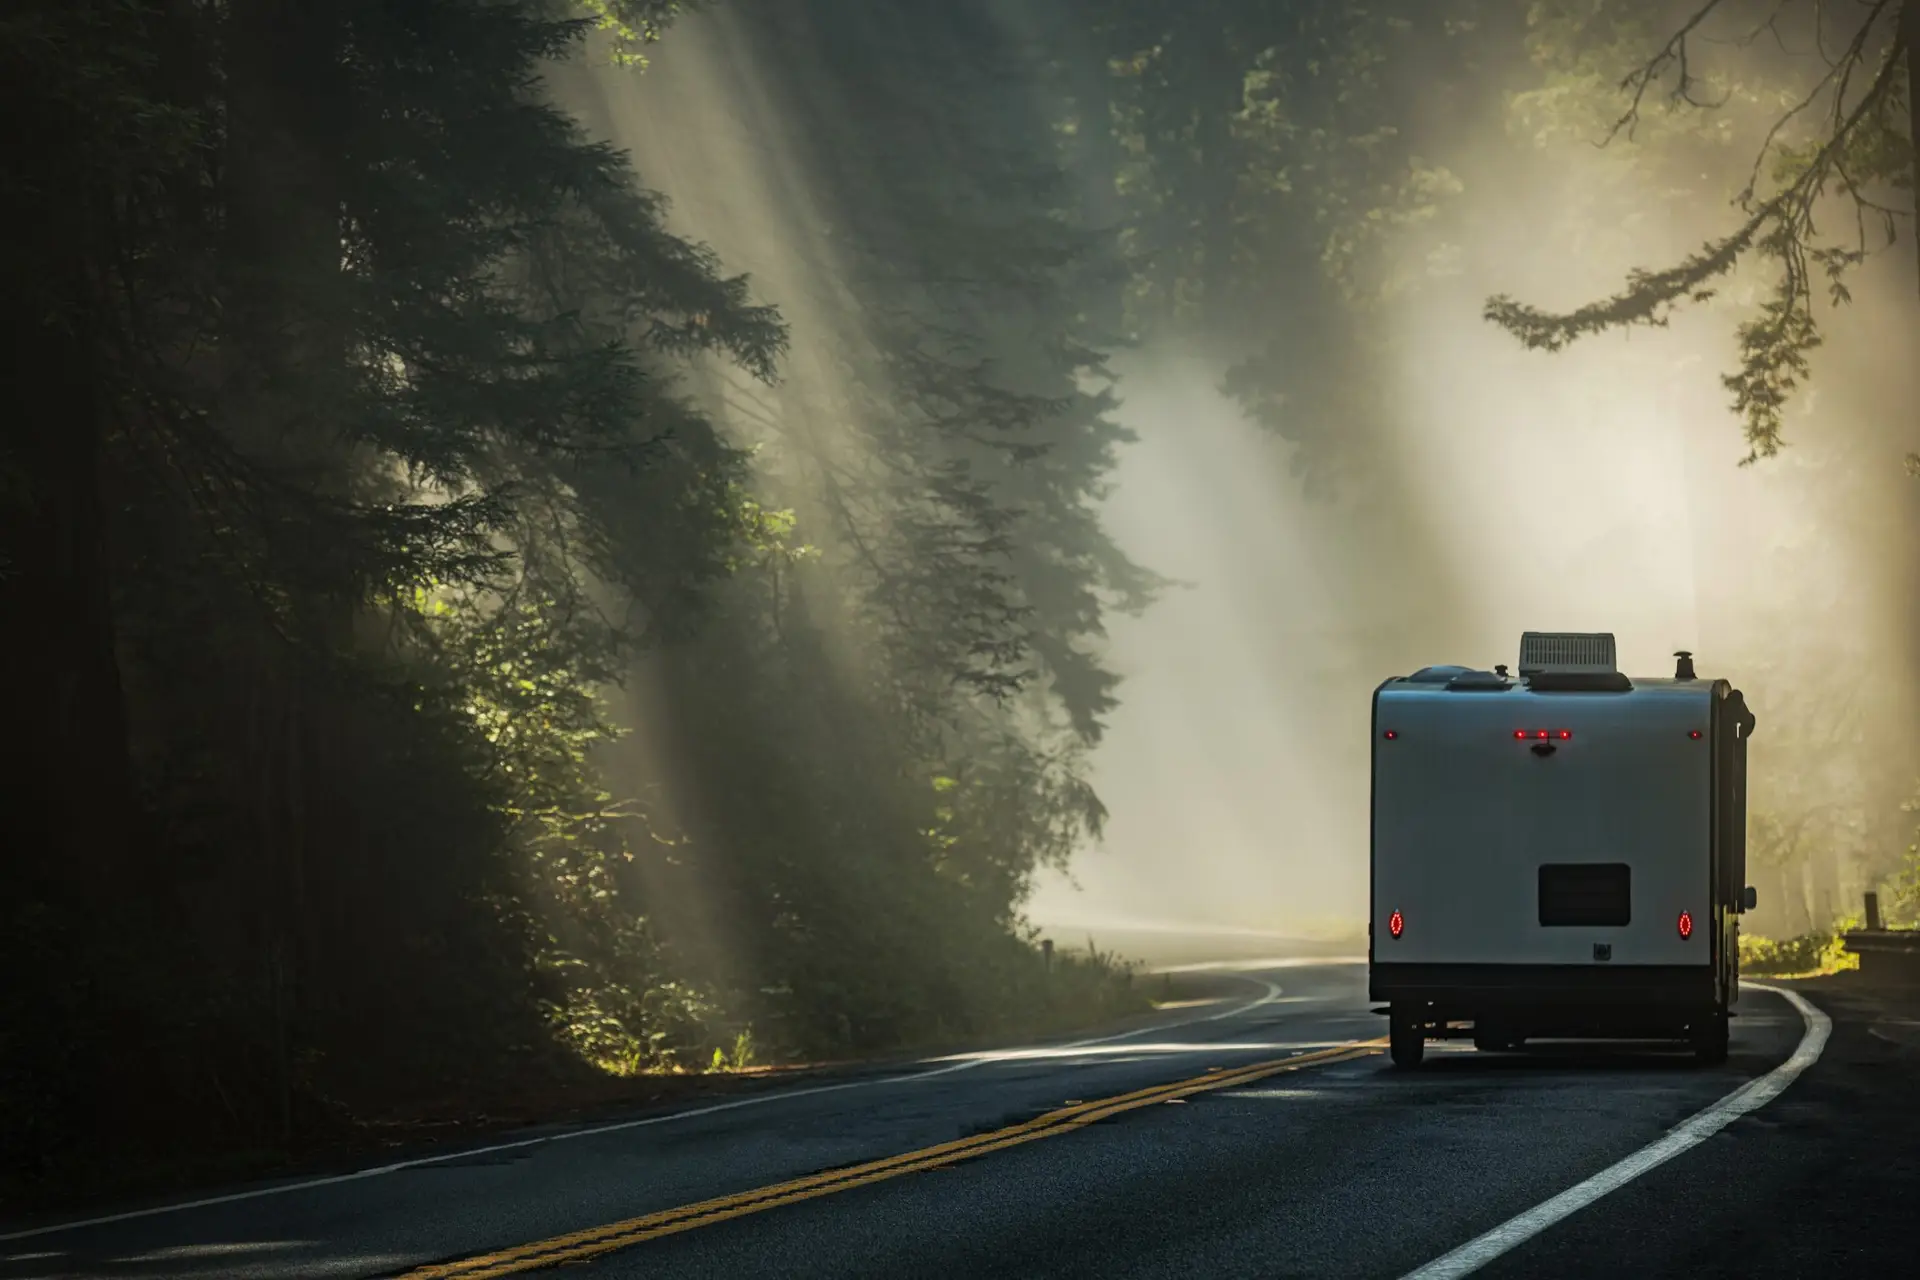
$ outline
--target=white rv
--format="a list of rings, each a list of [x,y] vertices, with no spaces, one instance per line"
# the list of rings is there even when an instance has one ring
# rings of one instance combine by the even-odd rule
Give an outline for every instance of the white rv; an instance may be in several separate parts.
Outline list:
[[[1756,724],[1741,693],[1724,680],[1698,678],[1683,651],[1671,679],[1627,679],[1616,667],[1612,634],[1525,633],[1517,675],[1440,665],[1385,682],[1373,695],[1370,995],[1389,1007],[1391,1059],[1402,1067],[1420,1063],[1427,1039],[1470,1035],[1483,1050],[1516,1047],[1528,1038],[1660,1038],[1687,1041],[1701,1061],[1720,1062],[1727,1054],[1729,1008],[1737,998],[1737,916],[1755,904],[1745,880],[1746,744]]]

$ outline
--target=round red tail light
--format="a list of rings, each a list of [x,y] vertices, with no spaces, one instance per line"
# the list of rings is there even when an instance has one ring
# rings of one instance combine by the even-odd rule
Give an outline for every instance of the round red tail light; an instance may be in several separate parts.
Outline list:
[[[1682,911],[1679,916],[1677,926],[1679,935],[1682,940],[1689,939],[1694,931],[1694,922],[1690,912]]]
[[[1388,921],[1388,929],[1392,938],[1397,939],[1401,937],[1404,931],[1405,923],[1402,913],[1396,909],[1391,914]]]

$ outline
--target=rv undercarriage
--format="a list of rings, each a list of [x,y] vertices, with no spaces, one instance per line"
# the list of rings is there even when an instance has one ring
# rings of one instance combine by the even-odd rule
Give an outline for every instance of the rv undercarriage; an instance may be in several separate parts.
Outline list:
[[[1398,1066],[1418,1066],[1429,1039],[1471,1039],[1477,1049],[1496,1051],[1516,1049],[1533,1039],[1685,1041],[1702,1062],[1717,1063],[1726,1059],[1729,1014],[1708,970],[1694,967],[1645,966],[1638,971],[1506,966],[1406,966],[1412,972],[1393,972],[1400,966],[1378,966],[1371,987],[1372,998],[1389,1002],[1375,1012],[1389,1014],[1391,1055]]]

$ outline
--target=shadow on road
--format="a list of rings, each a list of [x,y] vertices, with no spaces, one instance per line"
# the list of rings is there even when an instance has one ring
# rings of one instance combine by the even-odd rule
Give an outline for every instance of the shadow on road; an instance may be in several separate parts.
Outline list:
[[[1413,1080],[1428,1075],[1452,1077],[1524,1073],[1533,1076],[1659,1071],[1692,1074],[1722,1073],[1751,1074],[1737,1045],[1726,1066],[1702,1067],[1686,1046],[1657,1041],[1572,1042],[1560,1041],[1527,1045],[1512,1051],[1485,1051],[1464,1047],[1430,1047],[1425,1062],[1415,1071],[1402,1071],[1383,1063],[1383,1075]]]

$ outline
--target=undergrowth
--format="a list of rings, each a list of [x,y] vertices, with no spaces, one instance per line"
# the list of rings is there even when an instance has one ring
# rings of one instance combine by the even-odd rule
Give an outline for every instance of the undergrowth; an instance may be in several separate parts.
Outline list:
[[[1832,929],[1780,940],[1742,933],[1739,938],[1740,971],[1743,975],[1758,977],[1797,977],[1820,976],[1859,968],[1859,957],[1847,950],[1842,934],[1859,926],[1859,921],[1849,918],[1835,923]]]

